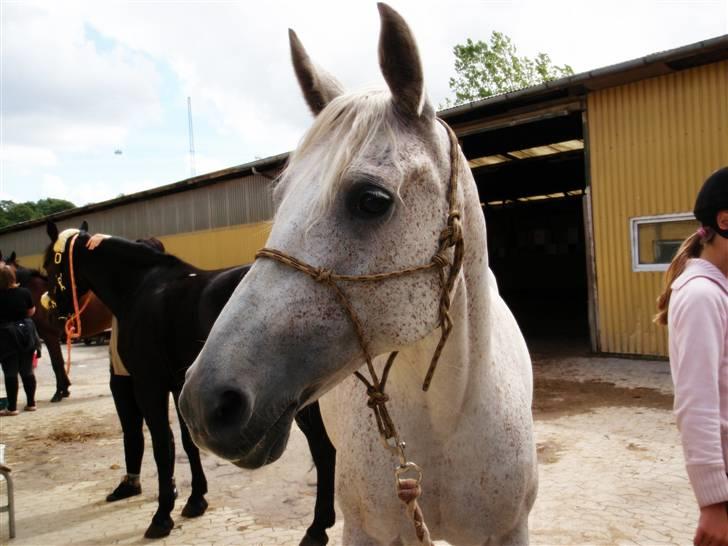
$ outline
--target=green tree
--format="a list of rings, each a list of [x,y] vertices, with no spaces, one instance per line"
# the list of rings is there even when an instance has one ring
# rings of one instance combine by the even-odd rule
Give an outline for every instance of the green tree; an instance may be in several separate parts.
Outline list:
[[[73,203],[66,200],[50,198],[46,198],[33,202],[15,203],[9,200],[4,200],[0,201],[0,228],[8,226],[17,223],[39,218],[75,207]]]
[[[469,37],[464,44],[459,44],[454,47],[456,77],[449,80],[449,86],[455,95],[454,99],[447,98],[442,107],[449,107],[486,98],[490,96],[523,88],[573,74],[573,69],[568,65],[558,66],[553,64],[548,54],[540,53],[534,58],[518,55],[516,47],[507,35],[494,31],[491,35],[489,43],[481,41],[473,42]]]
[[[67,200],[52,198],[39,199],[35,204],[39,217],[42,217],[73,208],[76,206],[71,202]]]
[[[8,217],[8,211],[14,204],[11,200],[0,200],[0,228],[7,226],[11,223]]]
[[[11,224],[17,223],[32,219],[36,212],[33,203],[27,202],[16,204],[7,211],[7,218]]]

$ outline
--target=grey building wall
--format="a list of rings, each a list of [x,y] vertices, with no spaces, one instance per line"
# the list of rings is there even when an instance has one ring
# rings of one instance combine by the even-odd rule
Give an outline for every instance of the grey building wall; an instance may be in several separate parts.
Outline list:
[[[106,233],[131,239],[143,238],[198,231],[269,220],[273,217],[274,210],[271,195],[272,181],[262,176],[254,174],[143,200],[120,204],[108,209],[79,213],[57,222],[60,230],[79,227],[82,221],[87,220],[91,233]],[[20,256],[41,254],[49,243],[45,224],[0,234],[0,250],[6,256],[13,250]]]

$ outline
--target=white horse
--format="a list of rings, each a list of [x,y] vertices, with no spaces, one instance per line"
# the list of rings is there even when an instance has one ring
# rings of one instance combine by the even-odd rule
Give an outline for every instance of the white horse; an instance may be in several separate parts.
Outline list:
[[[537,490],[536,456],[532,428],[532,369],[524,339],[512,315],[501,298],[488,265],[485,224],[474,180],[459,149],[456,196],[465,242],[464,263],[455,283],[450,311],[454,325],[428,393],[420,388],[439,338],[441,285],[431,269],[375,282],[337,282],[359,320],[367,348],[380,375],[388,352],[399,350],[386,386],[391,414],[410,457],[424,469],[423,496],[418,500],[433,539],[457,545],[528,544],[528,518]],[[300,406],[320,397],[325,424],[337,451],[337,498],[344,516],[344,545],[418,545],[412,525],[394,491],[393,469],[398,459],[380,445],[376,423],[367,404],[367,393],[351,374],[362,366],[365,354],[351,319],[322,274],[316,280],[275,260],[258,259],[219,317],[199,357],[190,369],[182,395],[182,411],[197,443],[244,467],[254,468],[277,459],[285,447],[294,413]],[[291,33],[292,61],[306,100],[316,118],[293,156],[274,193],[278,208],[267,245],[306,263],[341,274],[357,275],[395,271],[427,263],[436,252],[447,215],[451,164],[449,132],[438,122],[425,94],[421,64],[415,41],[405,21],[387,5],[379,4],[382,25],[379,46],[380,65],[389,89],[346,93],[338,82],[312,63],[295,35]]]

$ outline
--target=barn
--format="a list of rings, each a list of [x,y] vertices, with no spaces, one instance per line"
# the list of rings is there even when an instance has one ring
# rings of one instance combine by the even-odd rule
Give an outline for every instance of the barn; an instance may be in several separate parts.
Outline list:
[[[697,227],[691,212],[697,188],[712,171],[728,164],[728,35],[723,36],[445,110],[439,113],[456,131],[477,183],[488,228],[489,256],[501,290],[529,339],[566,339],[588,344],[593,352],[645,356],[666,356],[667,342],[665,330],[652,324],[654,303],[662,285],[662,274],[681,240]],[[202,268],[215,268],[250,262],[266,240],[273,211],[270,193],[271,181],[284,166],[288,154],[280,155],[57,214],[53,218],[62,227],[76,227],[86,218],[92,230],[132,238],[155,236],[163,241],[169,251]],[[25,265],[38,266],[47,241],[43,220],[23,223],[0,230],[0,250],[15,250]]]

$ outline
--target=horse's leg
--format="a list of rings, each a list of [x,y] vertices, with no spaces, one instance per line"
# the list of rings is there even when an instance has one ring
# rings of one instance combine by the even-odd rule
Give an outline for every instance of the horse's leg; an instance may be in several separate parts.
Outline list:
[[[182,416],[179,411],[178,401],[180,391],[178,390],[173,393],[174,401],[178,416],[183,446],[188,458],[190,465],[192,477],[192,491],[181,513],[183,517],[192,518],[202,516],[209,505],[204,497],[208,490],[207,482],[201,462],[199,450],[192,440],[187,427]]]
[[[315,506],[314,519],[299,546],[322,546],[328,543],[326,529],[331,527],[335,524],[334,492],[336,451],[327,434],[322,419],[318,401],[304,408],[296,415],[296,422],[306,437],[317,470],[317,493]]]
[[[50,402],[59,402],[70,394],[68,389],[71,384],[65,370],[65,364],[58,336],[55,333],[51,334],[46,329],[38,331],[40,336],[44,342],[51,360],[52,367],[56,381],[56,391]]]
[[[361,526],[357,525],[357,526],[352,525],[350,521],[345,519],[342,535],[342,544],[349,546],[383,546],[381,543],[373,538],[364,531]]]
[[[529,514],[534,504],[538,490],[538,481],[537,478],[532,481],[531,486],[525,497],[520,519],[514,528],[509,532],[500,538],[498,544],[502,546],[515,546],[528,545],[530,540],[528,523],[529,519]]]
[[[524,517],[522,521],[510,532],[506,535],[500,538],[499,545],[502,546],[525,546],[529,544],[529,539],[528,518]],[[487,545],[492,544],[489,542],[484,543]]]
[[[145,534],[145,538],[160,538],[168,535],[175,524],[170,516],[174,506],[175,498],[173,480],[173,470],[174,466],[172,442],[173,438],[170,432],[168,417],[168,390],[153,389],[154,382],[135,377],[135,391],[151,435],[155,460],[157,468],[159,489],[158,508]]]

